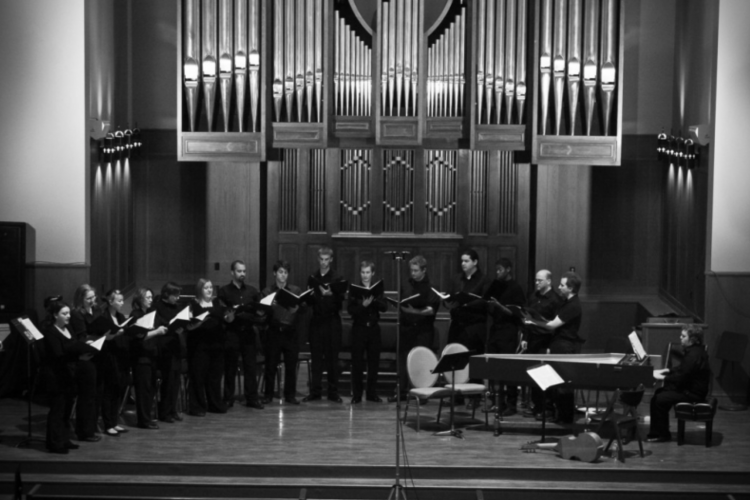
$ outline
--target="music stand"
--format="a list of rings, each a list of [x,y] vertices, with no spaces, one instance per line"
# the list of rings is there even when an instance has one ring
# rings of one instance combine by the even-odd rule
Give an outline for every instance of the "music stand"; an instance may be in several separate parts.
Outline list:
[[[455,371],[463,369],[468,365],[470,356],[475,352],[467,351],[443,355],[436,366],[431,372],[439,374],[452,371],[450,425],[450,430],[437,432],[433,435],[440,436],[451,436],[463,439],[462,432],[460,429],[455,429],[454,424],[455,388]]]
[[[33,442],[46,442],[43,440],[32,436],[32,395],[31,368],[33,348],[37,339],[19,319],[28,320],[27,315],[20,318],[11,320],[11,322],[18,331],[21,336],[27,343],[27,378],[29,386],[28,388],[27,409],[28,426],[27,427],[27,437],[22,440],[16,447],[18,448],[26,446],[30,446]]]
[[[547,391],[550,387],[564,384],[565,382],[553,367],[547,363],[543,362],[526,369],[529,376],[543,392],[542,421],[542,433],[540,442],[544,443],[546,436],[546,415]]]

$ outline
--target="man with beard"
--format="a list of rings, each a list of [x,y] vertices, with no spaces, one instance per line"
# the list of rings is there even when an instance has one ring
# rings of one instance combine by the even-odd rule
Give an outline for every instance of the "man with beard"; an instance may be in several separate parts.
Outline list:
[[[218,297],[224,305],[230,311],[227,317],[225,360],[224,391],[224,401],[227,407],[232,407],[234,403],[235,386],[238,364],[241,356],[244,375],[244,394],[246,406],[257,409],[264,409],[263,404],[259,401],[257,379],[257,359],[258,347],[256,343],[256,333],[254,325],[265,323],[265,312],[252,309],[260,300],[260,293],[255,287],[245,284],[246,272],[246,267],[243,261],[237,260],[231,264],[231,273],[232,281],[218,290]]]

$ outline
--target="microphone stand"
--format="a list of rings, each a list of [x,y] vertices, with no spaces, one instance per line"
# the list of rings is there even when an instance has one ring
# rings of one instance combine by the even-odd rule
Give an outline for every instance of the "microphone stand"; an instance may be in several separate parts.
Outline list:
[[[386,254],[390,255],[396,263],[397,269],[397,301],[399,305],[397,310],[396,321],[396,357],[397,361],[396,372],[397,377],[396,382],[396,450],[395,473],[395,482],[390,491],[388,500],[407,500],[404,488],[400,482],[400,448],[402,437],[402,430],[400,418],[401,402],[401,394],[400,381],[401,377],[400,334],[401,270],[401,263],[410,253],[407,251],[387,251]]]

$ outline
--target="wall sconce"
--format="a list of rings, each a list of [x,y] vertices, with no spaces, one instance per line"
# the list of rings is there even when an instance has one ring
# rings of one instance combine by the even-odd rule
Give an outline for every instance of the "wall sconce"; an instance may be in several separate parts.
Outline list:
[[[123,132],[119,127],[115,133],[109,132],[99,141],[99,153],[100,161],[106,163],[111,162],[116,159],[128,158],[132,158],[137,156],[143,144],[141,131],[137,126],[131,130],[128,126]]]
[[[659,161],[663,161],[667,159],[668,138],[662,129],[662,132],[658,134],[657,139],[657,158]]]
[[[110,132],[106,134],[103,140],[100,148],[102,160],[105,164],[111,162],[115,151],[115,140],[114,133]]]
[[[115,139],[114,141],[115,145],[115,152],[118,156],[118,159],[122,159],[122,157],[125,147],[124,137],[124,133],[118,128],[114,135]]]
[[[686,138],[679,136],[669,135],[668,137],[663,131],[657,135],[657,156],[660,161],[664,161],[669,164],[692,169],[697,166],[696,159],[698,155],[698,144],[691,138]],[[696,135],[691,126],[691,136]]]

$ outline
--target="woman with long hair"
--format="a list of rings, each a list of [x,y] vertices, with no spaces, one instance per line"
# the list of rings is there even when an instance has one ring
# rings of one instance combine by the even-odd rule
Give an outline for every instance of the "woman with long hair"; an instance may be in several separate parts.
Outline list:
[[[182,333],[182,327],[170,327],[170,322],[180,311],[185,306],[179,304],[181,289],[176,283],[168,282],[162,287],[159,299],[154,306],[156,313],[156,324],[167,328],[167,334],[154,339],[157,350],[157,366],[161,376],[161,383],[159,387],[160,396],[158,407],[158,420],[167,423],[172,423],[183,420],[177,410],[177,404],[180,387],[180,378],[182,366],[182,346],[180,337]]]
[[[190,383],[189,406],[189,414],[195,416],[205,416],[206,412],[223,413],[227,411],[223,401],[221,381],[224,374],[224,352],[225,340],[224,309],[219,300],[213,297],[213,286],[210,280],[200,279],[196,285],[195,300],[191,305],[191,311],[194,321],[187,328],[188,367]]]
[[[144,429],[159,429],[153,410],[153,404],[157,382],[157,346],[155,338],[167,334],[167,327],[163,325],[159,326],[155,324],[151,330],[145,331],[145,335],[135,335],[132,340],[130,353],[136,404],[137,426]],[[139,288],[132,300],[131,318],[133,324],[153,310],[154,295],[152,290],[148,288]]]
[[[92,380],[94,384],[86,384],[82,387],[79,387],[76,402],[76,414],[75,431],[79,440],[90,441],[97,441],[101,438],[97,433],[97,416],[96,393],[98,373],[93,360],[82,360],[76,366],[76,378],[81,377],[86,380]],[[96,306],[97,302],[96,290],[88,284],[82,284],[76,290],[74,296],[74,307],[70,311],[70,327],[73,339],[83,342],[95,339],[92,324],[101,313]]]

